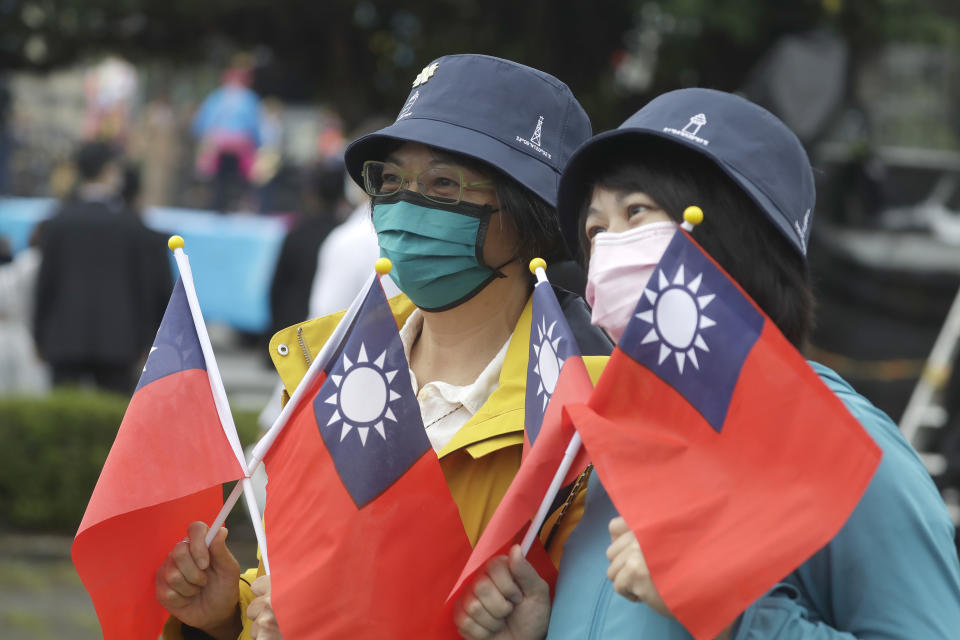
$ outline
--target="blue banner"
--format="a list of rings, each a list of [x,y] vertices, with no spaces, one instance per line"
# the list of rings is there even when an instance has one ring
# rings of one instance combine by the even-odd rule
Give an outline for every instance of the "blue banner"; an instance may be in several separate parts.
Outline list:
[[[270,319],[269,290],[279,252],[287,227],[283,218],[245,214],[218,214],[208,211],[158,207],[149,209],[144,213],[144,221],[150,227],[164,234],[179,234],[185,239],[185,250],[190,258],[200,304],[206,322],[226,324],[243,331],[262,332],[268,328]],[[54,213],[56,200],[25,198],[0,198],[0,235],[8,238],[15,253],[25,249],[35,224]],[[178,275],[171,254],[171,266],[175,279]]]

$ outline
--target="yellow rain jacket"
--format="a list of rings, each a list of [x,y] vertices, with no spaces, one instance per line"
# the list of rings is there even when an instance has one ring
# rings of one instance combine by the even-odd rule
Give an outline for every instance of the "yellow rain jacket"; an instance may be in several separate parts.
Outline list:
[[[489,521],[519,468],[523,443],[526,383],[532,310],[532,295],[523,310],[512,335],[497,387],[479,410],[438,454],[441,466],[471,544],[475,543]],[[340,312],[288,327],[275,334],[270,342],[270,353],[284,386],[284,403],[306,373],[309,363],[330,336],[345,312]],[[596,345],[606,342],[598,330],[589,326],[589,313],[582,301],[565,292],[558,291],[558,296],[577,301],[565,312],[582,350],[588,351],[587,342]],[[575,498],[549,541],[548,552],[555,565],[559,564],[563,545],[582,515],[583,491]],[[247,570],[242,576],[240,587],[240,604],[244,630],[239,640],[250,640],[246,607],[254,598],[249,585],[264,570],[260,568]],[[415,308],[406,296],[398,295],[389,301],[398,325],[402,326]],[[595,383],[606,363],[608,356],[583,356],[587,369]],[[163,638],[173,640],[184,638],[178,622],[171,618],[165,628]],[[543,527],[544,533],[552,529],[559,513],[553,513]],[[579,314],[579,323],[573,321],[571,314]]]

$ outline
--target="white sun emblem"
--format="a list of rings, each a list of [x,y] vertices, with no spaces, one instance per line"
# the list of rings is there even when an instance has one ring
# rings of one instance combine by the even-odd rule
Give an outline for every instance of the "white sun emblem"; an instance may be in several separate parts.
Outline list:
[[[672,282],[668,282],[662,271],[658,271],[658,292],[648,287],[643,294],[654,307],[635,315],[639,319],[653,325],[640,344],[646,344],[661,341],[658,364],[662,364],[673,353],[679,372],[683,373],[686,360],[689,359],[694,368],[699,369],[699,364],[695,348],[709,353],[709,348],[701,334],[702,330],[715,325],[715,321],[702,314],[703,310],[715,298],[713,294],[696,296],[702,280],[702,274],[696,275],[689,283],[685,283],[684,268],[680,265]]]
[[[557,351],[562,336],[553,337],[553,332],[558,322],[553,322],[547,327],[545,318],[541,318],[541,323],[537,325],[538,333],[538,338],[533,347],[537,360],[534,371],[538,376],[540,381],[537,391],[538,395],[543,395],[542,402],[542,407],[544,410],[556,386],[562,363]]]
[[[330,378],[337,391],[324,401],[337,407],[325,426],[332,426],[342,421],[340,440],[344,440],[351,430],[355,428],[364,447],[371,428],[377,432],[381,438],[386,439],[384,420],[398,421],[388,405],[402,396],[389,386],[399,371],[384,371],[383,366],[386,355],[386,350],[371,363],[366,354],[365,346],[361,344],[355,363],[350,361],[345,352],[342,357],[343,375],[331,375]]]

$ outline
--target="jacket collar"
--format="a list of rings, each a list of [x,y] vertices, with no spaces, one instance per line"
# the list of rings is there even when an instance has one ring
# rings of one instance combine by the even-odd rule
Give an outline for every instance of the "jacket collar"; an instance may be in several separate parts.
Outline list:
[[[497,387],[486,402],[437,455],[441,458],[464,448],[476,458],[504,446],[523,443],[525,387],[528,361],[532,300],[531,296],[524,307],[512,334]],[[345,312],[338,312],[291,326],[278,332],[271,339],[269,348],[271,357],[287,393],[292,392],[300,382],[314,356],[330,336]],[[416,306],[402,294],[388,300],[399,327],[403,325]]]

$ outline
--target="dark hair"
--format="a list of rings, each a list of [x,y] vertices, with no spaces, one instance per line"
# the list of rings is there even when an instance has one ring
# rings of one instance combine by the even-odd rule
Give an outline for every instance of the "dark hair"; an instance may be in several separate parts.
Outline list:
[[[133,212],[137,212],[138,205],[137,201],[140,195],[142,182],[140,166],[133,164],[126,164],[123,168],[123,183],[121,187],[120,194],[121,198],[128,209]]]
[[[498,171],[493,171],[493,176],[497,197],[502,211],[507,212],[517,231],[518,242],[517,257],[525,267],[533,258],[540,257],[550,264],[569,259],[562,237],[555,208],[550,205],[535,193],[521,185],[513,179]]]
[[[329,159],[318,164],[312,177],[313,188],[322,206],[328,209],[336,206],[343,197],[344,191],[345,168],[341,159]]]
[[[82,145],[77,151],[75,157],[75,162],[78,173],[82,181],[90,181],[95,180],[100,177],[107,165],[116,158],[113,150],[108,144],[100,142],[90,142]]]
[[[704,210],[704,219],[692,234],[702,248],[720,264],[770,318],[793,345],[802,349],[814,326],[814,304],[808,266],[802,257],[745,192],[708,159],[677,144],[646,136],[641,146],[636,139],[611,140],[591,172],[595,179],[591,180],[579,219],[583,222],[594,186],[617,191],[642,191],[654,200],[666,213],[679,222],[686,207],[695,204]],[[581,223],[580,238],[583,257],[589,255],[589,243]]]

